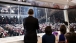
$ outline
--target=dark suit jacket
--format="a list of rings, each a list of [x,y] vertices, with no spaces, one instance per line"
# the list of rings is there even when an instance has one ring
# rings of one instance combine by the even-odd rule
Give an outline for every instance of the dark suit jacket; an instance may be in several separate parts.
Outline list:
[[[26,18],[25,17],[23,24],[25,31],[24,41],[27,42],[37,42],[37,36],[36,29],[39,29],[38,19],[35,18],[31,16],[30,16]]]

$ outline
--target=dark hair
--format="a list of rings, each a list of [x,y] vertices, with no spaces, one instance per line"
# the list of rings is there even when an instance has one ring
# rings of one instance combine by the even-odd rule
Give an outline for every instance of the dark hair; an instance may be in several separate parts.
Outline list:
[[[68,43],[76,43],[76,33],[71,33],[67,35],[66,38]]]
[[[67,27],[68,26],[68,22],[64,21],[64,23]]]
[[[45,33],[48,35],[52,34],[52,31],[51,26],[47,26],[45,29]]]
[[[28,13],[29,15],[33,15],[34,13],[33,9],[29,9]]]
[[[74,27],[70,28],[70,32],[74,32],[74,28],[72,28]]]
[[[60,30],[61,34],[65,34],[66,33],[66,29],[65,25],[61,25]]]

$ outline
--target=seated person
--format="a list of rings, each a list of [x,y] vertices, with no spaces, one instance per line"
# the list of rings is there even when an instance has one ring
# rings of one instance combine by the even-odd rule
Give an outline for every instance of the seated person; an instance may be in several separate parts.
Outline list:
[[[71,33],[67,35],[66,38],[66,43],[76,43],[76,33]]]
[[[65,25],[61,25],[60,30],[61,34],[59,36],[59,42],[57,43],[65,43],[65,36],[64,36],[66,32],[66,28]]]
[[[45,29],[45,33],[42,37],[42,43],[55,43],[55,37],[52,33],[52,31],[51,26],[47,26]]]

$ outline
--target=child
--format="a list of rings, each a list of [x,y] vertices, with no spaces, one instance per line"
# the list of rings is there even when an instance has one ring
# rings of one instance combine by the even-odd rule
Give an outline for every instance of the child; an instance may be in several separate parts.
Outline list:
[[[59,42],[57,43],[65,43],[65,37],[66,29],[65,25],[61,25],[60,30],[61,34],[59,36]]]
[[[55,37],[52,33],[52,31],[51,26],[47,26],[45,29],[45,33],[42,37],[42,43],[55,43]]]

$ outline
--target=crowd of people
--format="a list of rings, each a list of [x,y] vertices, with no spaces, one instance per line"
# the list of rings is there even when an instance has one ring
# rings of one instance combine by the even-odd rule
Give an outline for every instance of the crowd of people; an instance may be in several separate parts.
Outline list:
[[[15,36],[23,35],[24,34],[24,30],[22,26],[23,25],[17,24],[2,24],[4,25],[0,25],[0,38],[8,37]]]
[[[20,17],[19,21],[17,16],[10,17],[6,16],[0,16],[0,24],[17,24],[22,23],[21,20],[21,19]]]
[[[44,32],[46,26],[52,26],[51,29],[52,27],[52,31],[60,31],[60,26],[65,24],[63,23],[54,23],[56,24],[51,23],[47,24],[49,23],[43,23],[39,25],[41,31]],[[75,31],[76,29],[76,23],[70,23],[69,26],[71,29],[73,27]]]
[[[22,24],[0,24],[0,38],[6,37],[15,36],[24,35],[24,29]],[[52,23],[49,24],[45,23],[42,24],[39,24],[39,31],[38,29],[37,33],[44,33],[45,31],[45,27],[50,26],[51,26],[51,28],[53,32],[58,31],[60,31],[60,26],[65,24],[63,23],[50,24]],[[75,23],[71,23],[70,26],[70,28],[74,28],[75,31],[76,29],[76,24]]]

